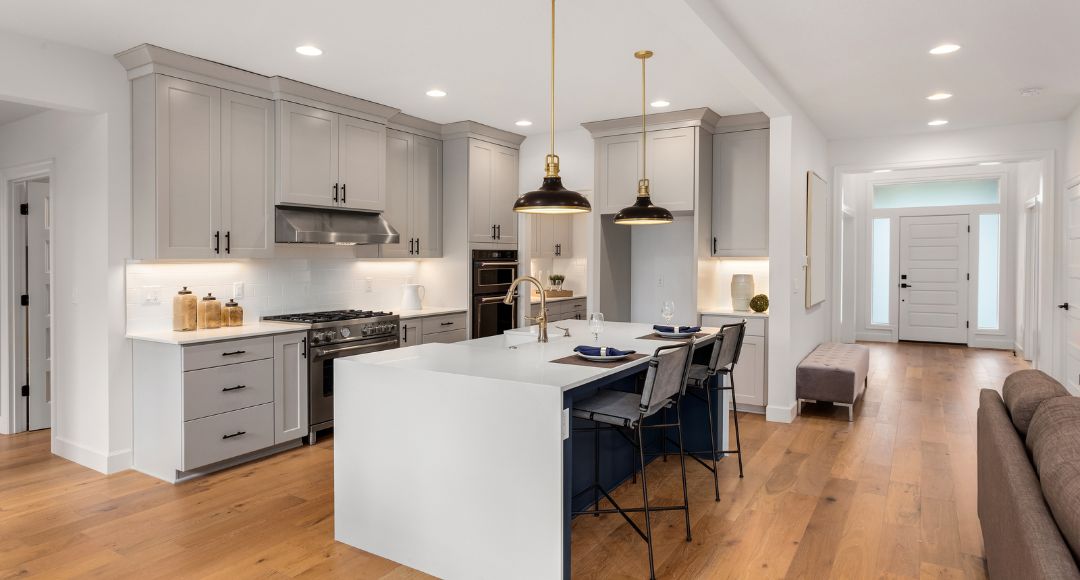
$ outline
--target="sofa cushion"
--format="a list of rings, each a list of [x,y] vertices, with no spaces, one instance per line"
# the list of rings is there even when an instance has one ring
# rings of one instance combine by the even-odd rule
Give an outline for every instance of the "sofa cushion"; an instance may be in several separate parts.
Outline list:
[[[1069,395],[1068,391],[1058,382],[1053,378],[1038,370],[1029,369],[1015,372],[1009,375],[1005,380],[1002,391],[1004,401],[1014,425],[1023,438],[1026,434],[1033,415],[1038,406],[1046,399]]]
[[[1043,494],[1063,537],[1069,545],[1074,557],[1080,557],[1080,398],[1068,396],[1049,399],[1039,405],[1031,421],[1026,442],[1028,448],[1032,454],[1032,462],[1038,474]]]

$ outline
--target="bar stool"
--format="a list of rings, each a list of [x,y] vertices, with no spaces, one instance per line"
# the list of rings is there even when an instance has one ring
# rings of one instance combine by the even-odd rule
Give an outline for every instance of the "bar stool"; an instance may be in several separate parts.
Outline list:
[[[737,453],[739,468],[739,477],[743,478],[743,467],[737,408],[735,398],[735,387],[733,377],[734,368],[739,359],[746,329],[746,320],[739,323],[724,325],[717,334],[707,365],[694,364],[690,367],[688,379],[689,394],[706,403],[707,407],[706,417],[709,434],[711,465],[697,456],[702,452],[688,452],[689,456],[714,474],[715,501],[720,501],[717,462],[718,454]],[[737,447],[733,450],[719,450],[711,412],[712,391],[731,391],[731,400]],[[721,375],[721,385],[717,388],[712,378]]]
[[[575,429],[576,433],[590,431],[594,433],[594,483],[574,496],[590,491],[594,491],[594,503],[592,509],[572,512],[574,515],[619,513],[647,543],[649,560],[650,578],[655,578],[650,512],[684,510],[687,543],[691,541],[691,534],[685,465],[682,455],[682,434],[680,413],[676,412],[676,420],[672,423],[644,424],[646,419],[673,405],[678,412],[681,396],[685,391],[692,359],[693,341],[658,347],[651,358],[641,394],[603,389],[583,400],[575,402],[572,411],[574,417],[591,421],[592,427]],[[681,506],[650,506],[645,468],[644,431],[650,429],[665,429],[675,427],[678,433],[684,502]],[[622,508],[599,483],[599,439],[602,431],[615,431],[628,440],[637,450],[641,468],[643,508]],[[644,532],[629,516],[633,512],[644,512],[645,524]],[[601,495],[614,507],[610,509],[601,509],[598,502]]]

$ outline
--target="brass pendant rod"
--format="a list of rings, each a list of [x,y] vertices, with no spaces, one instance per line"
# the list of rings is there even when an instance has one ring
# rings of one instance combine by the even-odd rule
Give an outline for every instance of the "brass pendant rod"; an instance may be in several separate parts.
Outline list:
[[[555,156],[555,0],[551,0],[551,43],[550,66],[550,86],[549,105],[550,109],[549,113],[550,123],[550,140],[549,147],[550,155]]]
[[[646,163],[647,143],[646,120],[646,78],[645,65],[647,57],[641,57],[642,77],[642,139],[642,179],[647,179],[647,167]]]

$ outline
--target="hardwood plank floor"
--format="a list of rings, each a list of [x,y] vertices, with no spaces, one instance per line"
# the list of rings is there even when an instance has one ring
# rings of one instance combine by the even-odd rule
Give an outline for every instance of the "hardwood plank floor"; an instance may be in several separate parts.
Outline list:
[[[985,578],[982,539],[975,508],[975,420],[979,388],[999,388],[1006,375],[1028,365],[1006,352],[917,344],[871,344],[871,376],[864,400],[856,406],[857,422],[847,423],[845,409],[813,404],[792,425],[766,423],[760,416],[741,414],[746,476],[740,480],[734,459],[721,462],[721,502],[713,502],[710,475],[693,462],[687,464],[694,541],[684,542],[681,513],[671,512],[654,515],[657,572],[663,578]],[[332,439],[174,487],[132,471],[106,477],[50,454],[48,431],[0,437],[0,577],[207,578],[420,578],[426,575],[333,541],[332,490]],[[617,517],[579,518],[573,523],[573,570],[576,578],[639,578],[647,576],[645,544]],[[682,501],[677,460],[649,466],[650,492],[657,505]],[[613,494],[631,506],[640,502],[640,487],[627,483]]]

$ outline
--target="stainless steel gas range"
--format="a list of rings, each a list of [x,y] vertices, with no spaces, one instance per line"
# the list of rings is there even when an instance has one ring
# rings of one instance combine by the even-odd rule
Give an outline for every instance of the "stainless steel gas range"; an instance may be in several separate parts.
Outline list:
[[[303,324],[311,326],[308,332],[309,426],[308,444],[315,444],[317,431],[333,427],[334,359],[396,348],[400,345],[399,316],[389,312],[356,310],[340,310],[264,317],[265,320]]]

